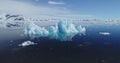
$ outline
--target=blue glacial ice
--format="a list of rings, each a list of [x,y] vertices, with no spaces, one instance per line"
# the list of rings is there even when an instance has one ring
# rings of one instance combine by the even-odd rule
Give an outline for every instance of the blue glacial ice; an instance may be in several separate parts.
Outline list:
[[[53,26],[51,26],[47,29],[44,27],[38,27],[40,26],[33,24],[35,23],[30,23],[26,28],[25,26],[25,30],[24,34],[29,37],[32,38],[47,37],[51,39],[57,39],[61,41],[71,41],[74,36],[77,35],[81,35],[79,36],[84,35],[85,35],[86,29],[86,28],[81,26],[80,24],[80,26],[76,26],[70,22],[68,21],[60,21],[59,23]]]

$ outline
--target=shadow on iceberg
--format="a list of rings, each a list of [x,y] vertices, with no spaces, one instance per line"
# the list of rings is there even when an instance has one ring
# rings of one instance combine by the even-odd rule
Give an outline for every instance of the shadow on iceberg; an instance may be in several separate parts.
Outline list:
[[[60,21],[59,23],[53,26],[51,26],[47,29],[44,27],[38,27],[40,26],[33,24],[35,23],[31,23],[26,27],[25,28],[24,32],[25,30],[24,34],[28,37],[32,38],[47,37],[51,39],[57,39],[61,41],[72,41],[72,38],[76,35],[80,35],[78,36],[85,35],[86,30],[84,26],[83,28],[80,24],[80,26],[76,26],[70,22],[66,21]]]

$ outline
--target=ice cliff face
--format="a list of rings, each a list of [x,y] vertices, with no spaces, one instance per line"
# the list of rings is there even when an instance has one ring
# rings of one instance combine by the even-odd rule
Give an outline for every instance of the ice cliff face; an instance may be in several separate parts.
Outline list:
[[[86,30],[85,27],[80,26],[76,26],[70,22],[66,21],[60,21],[59,23],[53,26],[51,26],[47,29],[44,27],[40,27],[34,24],[35,23],[30,23],[25,29],[25,33],[24,34],[29,37],[31,38],[42,37],[47,37],[53,39],[57,39],[61,41],[71,41],[74,36],[78,34],[79,35],[85,35]]]

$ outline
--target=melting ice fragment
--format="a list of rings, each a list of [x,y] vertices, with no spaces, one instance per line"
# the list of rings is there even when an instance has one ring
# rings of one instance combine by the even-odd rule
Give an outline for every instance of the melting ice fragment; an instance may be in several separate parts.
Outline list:
[[[26,47],[24,46],[34,45],[38,44],[30,41],[27,41],[23,42],[24,43],[17,45],[19,46]]]
[[[106,32],[99,32],[99,34],[104,35],[110,35],[112,33]]]
[[[78,34],[79,35],[83,35],[81,34],[85,35],[86,30],[84,26],[83,28],[81,25],[77,27],[78,26],[76,26],[70,22],[66,21],[60,21],[59,23],[53,26],[51,26],[47,29],[44,27],[38,27],[40,26],[33,24],[35,23],[30,23],[25,29],[25,35],[31,38],[40,37],[49,37],[47,38],[57,39],[63,41],[71,41],[74,36]]]

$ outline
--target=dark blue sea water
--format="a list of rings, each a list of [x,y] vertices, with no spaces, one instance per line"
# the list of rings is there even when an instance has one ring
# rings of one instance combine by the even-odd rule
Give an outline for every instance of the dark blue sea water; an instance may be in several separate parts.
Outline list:
[[[26,37],[22,36],[19,35],[19,34],[24,31],[14,30],[7,30],[5,29],[1,30],[2,34],[1,32],[0,53],[0,63],[120,63],[120,26],[118,25],[103,25],[105,26],[100,25],[98,26],[88,26],[86,27],[87,31],[85,36],[75,36],[72,41],[60,42],[62,41],[45,38],[42,38],[30,39]],[[20,47],[17,45],[27,40],[30,40],[36,43],[38,43],[38,45],[33,45],[24,47]],[[100,32],[108,32],[111,34],[109,35],[102,35],[98,33]],[[12,32],[7,32],[10,31]]]

